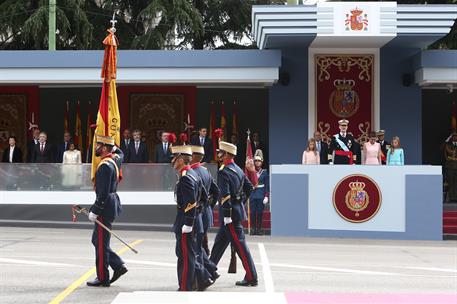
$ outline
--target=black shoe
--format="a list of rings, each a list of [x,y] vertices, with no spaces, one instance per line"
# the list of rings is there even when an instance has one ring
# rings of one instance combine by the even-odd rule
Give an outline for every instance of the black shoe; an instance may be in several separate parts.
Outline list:
[[[253,235],[257,235],[257,230],[251,230],[250,233],[251,237]]]
[[[214,284],[214,281],[211,279],[209,279],[207,280],[201,284],[199,284],[198,292],[199,291],[203,291],[205,290],[210,286]]]
[[[220,276],[220,274],[216,271],[214,271],[211,275],[213,281],[215,282]]]
[[[243,281],[238,281],[236,282],[236,286],[256,286],[258,285],[258,281],[257,280],[253,280],[249,281],[245,279],[241,280]]]
[[[263,229],[259,229],[258,231],[257,229],[257,235],[264,235],[264,230]]]
[[[94,279],[96,280],[86,282],[86,285],[92,287],[109,287],[110,285],[110,283],[108,282],[102,282],[98,280],[98,278]]]
[[[114,283],[116,281],[123,275],[128,272],[128,270],[123,264],[119,269],[115,270],[112,277],[110,281],[110,283]]]

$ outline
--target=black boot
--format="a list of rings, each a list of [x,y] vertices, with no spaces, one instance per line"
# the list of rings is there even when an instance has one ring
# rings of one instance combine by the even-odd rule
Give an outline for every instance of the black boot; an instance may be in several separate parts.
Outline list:
[[[236,286],[247,286],[245,287],[252,286],[256,286],[258,285],[258,281],[257,280],[253,280],[249,281],[245,279],[241,280],[243,281],[238,281],[236,282]]]
[[[97,279],[99,278],[94,279],[96,280],[86,282],[86,285],[92,287],[108,287],[110,286],[110,282],[102,282]]]
[[[251,212],[250,221],[251,219],[250,228],[250,235],[256,235],[257,233],[256,218],[256,214]]]
[[[258,213],[257,216],[257,235],[263,235],[264,233],[263,228],[262,230],[262,225],[263,213]]]
[[[110,283],[114,283],[116,281],[123,275],[128,272],[128,270],[123,264],[119,269],[115,270],[112,277],[110,281]]]

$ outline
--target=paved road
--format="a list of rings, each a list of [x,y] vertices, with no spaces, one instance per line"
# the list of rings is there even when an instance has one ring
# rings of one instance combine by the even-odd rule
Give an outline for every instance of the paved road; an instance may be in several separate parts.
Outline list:
[[[339,239],[248,237],[248,242],[259,272],[260,284],[257,288],[242,288],[233,286],[244,274],[239,261],[237,274],[227,274],[229,251],[220,264],[222,276],[207,292],[258,292],[258,298],[267,293],[294,293],[303,299],[310,295],[366,295],[370,294],[385,295],[406,294],[425,300],[429,296],[443,296],[445,301],[457,299],[457,241],[430,242]],[[94,266],[94,250],[90,242],[91,230],[30,228],[10,228],[1,227],[0,232],[0,303],[49,303]],[[137,255],[128,251],[122,254],[129,269],[129,273],[109,288],[89,288],[84,284],[62,296],[62,303],[111,303],[121,292],[124,296],[136,291],[163,292],[174,292],[177,287],[173,234],[164,232],[120,231],[121,235],[130,242],[142,240],[136,247],[141,252]],[[117,251],[125,246],[113,239],[112,248]],[[211,241],[215,235],[210,235]]]

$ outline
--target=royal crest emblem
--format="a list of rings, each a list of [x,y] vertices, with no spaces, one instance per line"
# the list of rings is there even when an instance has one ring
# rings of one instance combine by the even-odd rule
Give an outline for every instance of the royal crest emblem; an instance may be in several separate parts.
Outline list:
[[[356,8],[355,9],[350,11],[352,13],[350,14],[346,14],[345,27],[346,25],[346,31],[367,31],[368,29],[368,17],[366,13],[364,15],[363,10]]]
[[[350,80],[342,79],[336,79],[333,83],[335,90],[331,94],[329,100],[329,105],[332,112],[337,116],[342,118],[346,118],[351,116],[355,114],[359,107],[359,97],[357,93],[353,88],[355,85],[355,81],[351,79]]]
[[[334,190],[333,197],[333,202],[336,212],[344,219],[350,222],[359,223],[367,221],[374,217],[380,209],[381,205],[382,196],[379,188],[375,181],[367,176],[363,175],[351,175],[342,179],[337,185]]]
[[[365,183],[357,181],[353,182],[350,182],[349,185],[350,190],[346,193],[345,200],[346,204],[349,209],[355,212],[355,216],[359,218],[359,211],[365,210],[369,203],[369,197],[368,193],[364,190],[365,186]]]

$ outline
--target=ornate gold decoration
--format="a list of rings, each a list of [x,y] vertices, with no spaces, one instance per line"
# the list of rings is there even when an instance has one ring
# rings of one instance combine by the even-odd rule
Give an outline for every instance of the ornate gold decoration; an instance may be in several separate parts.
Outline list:
[[[368,121],[364,123],[360,123],[358,126],[358,128],[361,133],[357,140],[362,146],[364,143],[369,141],[369,137],[368,135],[371,125]]]
[[[318,127],[320,134],[321,132],[322,141],[324,141],[328,143],[329,144],[331,140],[330,135],[329,137],[328,133],[330,130],[330,125],[329,123],[325,123],[321,121],[321,122],[318,123]]]
[[[349,72],[352,67],[359,67],[361,71],[360,71],[358,76],[359,80],[363,80],[367,82],[371,80],[372,74],[371,76],[372,67],[374,59],[374,55],[316,55],[316,63],[318,67],[318,80],[322,82],[322,81],[330,79],[330,74],[328,70],[330,66],[336,66],[340,72]]]
[[[355,212],[355,216],[358,217],[360,212],[366,209],[369,203],[369,197],[368,193],[364,190],[365,186],[366,186],[364,182],[354,181],[356,182],[350,182],[349,185],[350,190],[346,193],[345,199],[346,205],[350,210]]]

